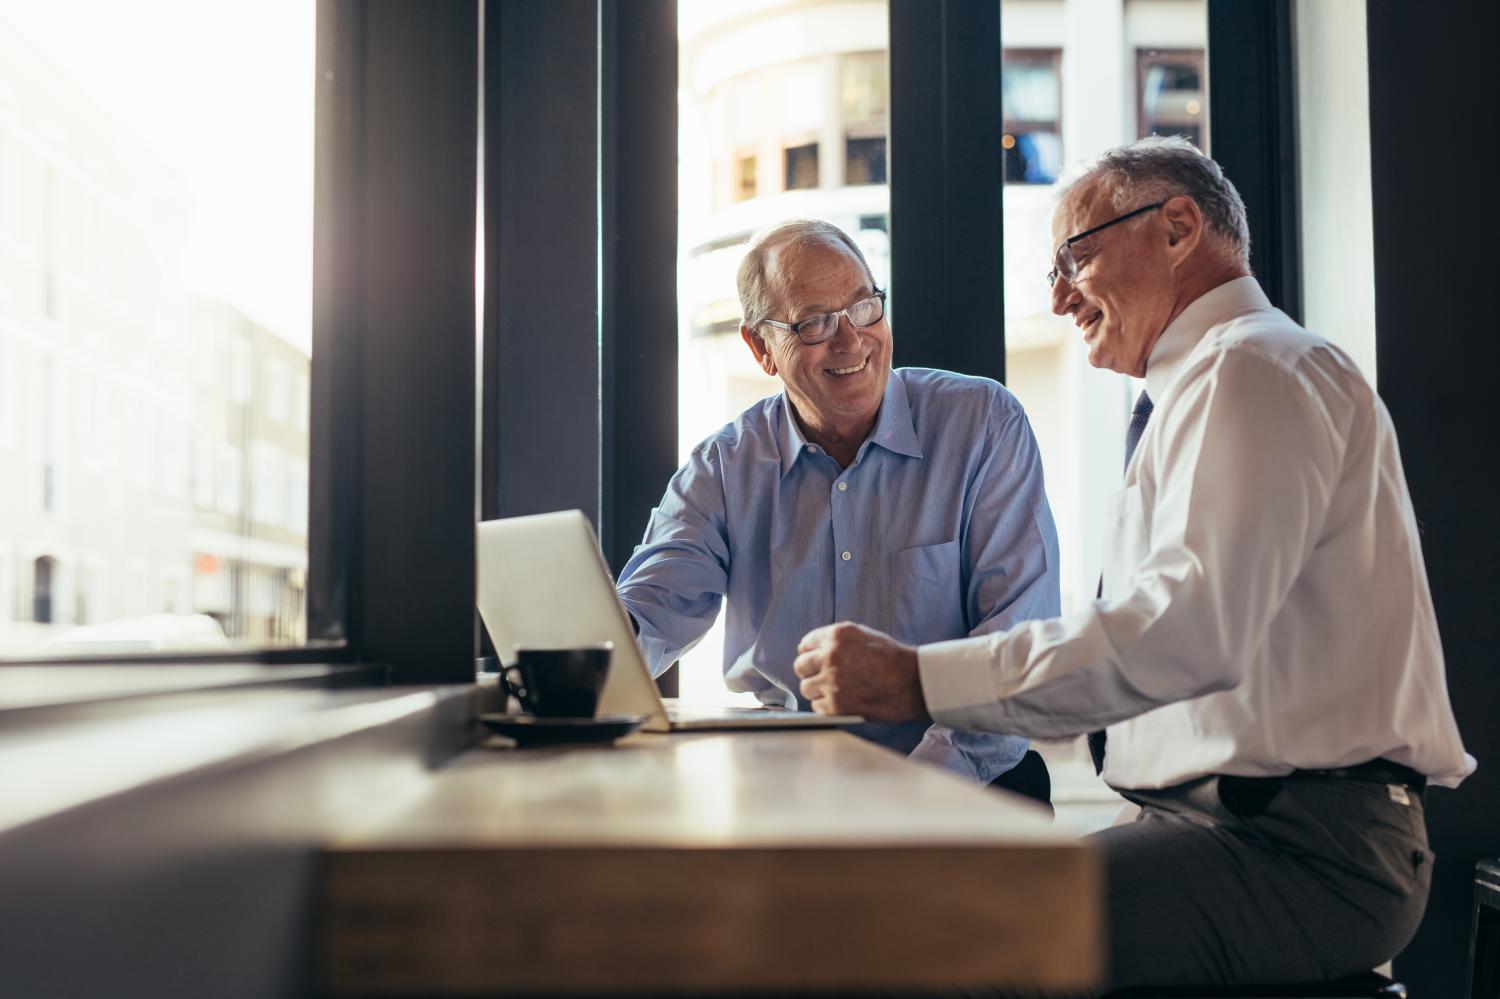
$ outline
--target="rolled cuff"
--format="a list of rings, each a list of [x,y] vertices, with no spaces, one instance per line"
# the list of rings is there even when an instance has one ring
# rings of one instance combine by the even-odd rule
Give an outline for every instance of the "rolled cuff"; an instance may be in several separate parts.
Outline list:
[[[991,635],[922,645],[917,649],[919,677],[928,712],[935,721],[956,728],[968,727],[974,717],[973,709],[994,705],[999,699],[990,666]]]

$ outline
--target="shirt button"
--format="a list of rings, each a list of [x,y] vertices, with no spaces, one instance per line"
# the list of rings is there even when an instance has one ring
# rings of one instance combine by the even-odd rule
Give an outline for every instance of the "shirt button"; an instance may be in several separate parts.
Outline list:
[[[808,444],[807,446],[807,450],[812,453],[817,453],[819,449],[816,445]]]
[[[843,481],[837,482],[837,489],[842,492],[847,490],[847,483]]]
[[[853,557],[849,551],[844,551],[841,556],[842,560],[847,562]]]

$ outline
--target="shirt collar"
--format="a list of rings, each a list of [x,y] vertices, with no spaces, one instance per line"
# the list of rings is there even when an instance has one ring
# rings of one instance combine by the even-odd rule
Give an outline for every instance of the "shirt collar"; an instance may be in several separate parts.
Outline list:
[[[1254,277],[1246,276],[1232,279],[1212,289],[1191,302],[1165,329],[1153,347],[1147,361],[1146,391],[1155,402],[1161,400],[1194,349],[1211,329],[1242,313],[1273,308]]]
[[[878,445],[890,451],[919,459],[924,456],[917,436],[904,383],[895,369],[889,373],[877,420],[869,436],[859,450],[859,459],[870,445]],[[780,401],[782,417],[781,475],[785,477],[801,454],[806,453],[808,444],[794,416],[791,404],[783,390]]]

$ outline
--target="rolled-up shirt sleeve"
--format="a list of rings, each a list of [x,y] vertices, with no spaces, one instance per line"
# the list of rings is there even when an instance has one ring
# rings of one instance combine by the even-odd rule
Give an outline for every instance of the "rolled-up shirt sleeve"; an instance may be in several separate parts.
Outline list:
[[[1135,533],[1135,551],[1121,538],[1106,565],[1105,597],[1069,617],[1033,621],[974,638],[924,645],[918,650],[921,680],[930,713],[944,724],[1048,738],[1073,736],[1144,713],[1163,705],[1236,686],[1317,540],[1343,460],[1340,421],[1348,418],[1336,391],[1311,383],[1318,376],[1249,350],[1212,352],[1185,375],[1149,433],[1157,439],[1140,456],[1151,468],[1125,486],[1116,528]]]
[[[686,464],[674,475],[659,506],[653,510],[644,538],[622,571],[616,587],[621,600],[639,627],[637,641],[654,676],[661,673],[702,638],[716,620],[727,585],[730,560],[724,487],[713,439],[696,448]]]

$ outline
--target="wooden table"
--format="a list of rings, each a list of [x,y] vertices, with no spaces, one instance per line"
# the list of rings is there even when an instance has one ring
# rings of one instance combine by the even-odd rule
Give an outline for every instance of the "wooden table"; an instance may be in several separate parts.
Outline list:
[[[889,990],[1024,985],[1064,991],[1097,983],[1101,959],[1097,858],[1081,841],[1054,830],[1035,806],[905,759],[842,732],[825,730],[633,736],[611,747],[515,750],[496,740],[454,759],[388,817],[329,846],[325,853],[321,967],[331,994],[668,993]]]

